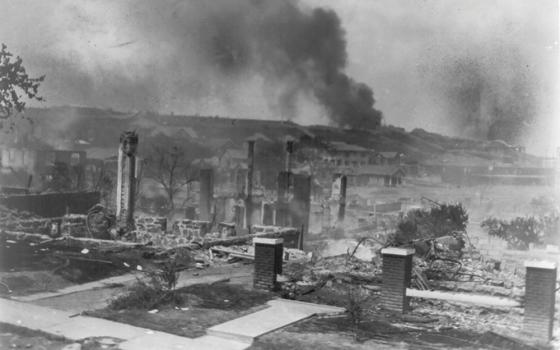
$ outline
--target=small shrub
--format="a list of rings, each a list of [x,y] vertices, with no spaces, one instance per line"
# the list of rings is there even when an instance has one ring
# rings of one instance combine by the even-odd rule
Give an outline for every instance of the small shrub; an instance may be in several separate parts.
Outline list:
[[[180,293],[177,293],[175,289],[179,277],[178,266],[175,259],[171,259],[162,265],[160,270],[151,271],[147,272],[148,280],[137,279],[136,283],[128,289],[126,294],[118,297],[111,302],[109,306],[113,310],[130,309],[144,309],[148,310],[169,304],[176,305],[182,304],[184,300]]]
[[[360,324],[364,321],[366,314],[365,305],[368,299],[368,295],[366,293],[362,292],[359,286],[348,286],[346,292],[346,301],[345,306],[348,313],[348,317],[351,323],[352,327],[354,331],[354,336],[357,338],[359,334],[359,330]]]
[[[555,243],[555,236],[560,226],[560,217],[556,215],[540,217],[518,217],[508,221],[495,218],[487,218],[481,223],[481,227],[485,228],[490,236],[498,237],[506,241],[510,249],[526,250],[529,249],[529,244],[533,243],[536,244]]]
[[[161,270],[154,272],[153,277],[157,279],[162,284],[165,289],[170,290],[174,290],[177,284],[179,276],[178,265],[175,259],[172,259],[162,264]]]
[[[388,239],[389,245],[398,245],[406,243],[416,239],[425,239],[436,238],[449,235],[457,231],[465,231],[468,220],[468,215],[466,209],[460,204],[444,204],[428,209],[421,209],[411,210],[401,217],[398,223],[396,232]]]
[[[165,290],[162,285],[152,279],[148,282],[138,279],[136,283],[129,288],[126,294],[119,296],[111,301],[108,307],[114,310],[131,309],[138,309],[149,310],[166,305],[181,305],[184,301],[181,295],[172,290]]]

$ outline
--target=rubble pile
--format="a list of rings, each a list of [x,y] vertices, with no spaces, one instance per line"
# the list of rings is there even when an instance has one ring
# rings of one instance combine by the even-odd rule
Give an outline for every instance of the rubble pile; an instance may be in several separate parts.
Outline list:
[[[475,250],[458,259],[434,259],[429,261],[415,257],[414,261],[412,286],[419,289],[432,289],[448,291],[474,293],[513,298],[519,300],[524,296],[524,269],[502,267],[499,261],[486,259]]]
[[[283,272],[284,279],[281,284],[282,294],[289,299],[294,299],[321,289],[325,287],[332,290],[339,289],[343,291],[349,288],[347,286],[355,286],[359,285],[367,289],[378,291],[381,280],[381,267],[379,263],[367,262],[346,254],[336,256],[310,259],[291,262],[285,265]],[[341,291],[334,291],[335,294]]]
[[[210,248],[211,253],[212,251],[213,258],[225,258],[230,261],[241,259],[254,260],[254,246],[247,244],[240,245],[235,245],[229,246],[217,245]],[[303,251],[298,249],[288,248],[284,248],[284,261],[297,261],[306,260],[310,259],[310,255],[307,254]]]
[[[10,209],[0,204],[0,229],[11,230],[15,230],[18,226],[19,221],[27,221],[40,220],[41,218],[32,213],[23,211],[19,211],[12,209]]]

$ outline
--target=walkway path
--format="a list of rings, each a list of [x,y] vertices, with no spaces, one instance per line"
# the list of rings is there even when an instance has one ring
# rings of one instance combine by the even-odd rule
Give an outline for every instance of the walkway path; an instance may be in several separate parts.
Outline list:
[[[121,276],[113,277],[93,282],[66,288],[54,292],[40,293],[24,296],[12,297],[13,300],[22,301],[66,311],[76,314],[88,310],[100,309],[106,307],[111,299],[118,294],[123,292],[127,285],[132,284],[142,274],[127,274]],[[236,283],[251,281],[253,266],[237,266],[235,267],[223,266],[218,269],[210,268],[202,270],[189,270],[181,271],[177,288],[185,287],[196,284],[211,283],[227,278]]]
[[[76,316],[69,312],[6,299],[0,299],[0,322],[7,323],[64,337],[70,340],[76,341],[89,337],[110,337],[124,340],[118,345],[121,350],[176,349],[210,349],[239,350],[248,348],[254,339],[258,336],[272,331],[316,314],[324,313],[343,312],[344,310],[340,308],[283,300],[274,300],[269,302],[270,308],[243,317],[211,328],[206,336],[195,338],[188,338],[97,318],[82,316]]]
[[[344,312],[344,308],[282,299],[276,299],[268,302],[269,308],[235,319],[212,327],[208,329],[207,333],[213,335],[245,342],[250,344],[257,337],[268,333],[288,325],[310,317],[317,314],[336,314]]]

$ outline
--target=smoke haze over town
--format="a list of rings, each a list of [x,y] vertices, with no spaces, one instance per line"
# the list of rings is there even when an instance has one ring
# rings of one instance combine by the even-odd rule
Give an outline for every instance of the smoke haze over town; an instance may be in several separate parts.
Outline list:
[[[357,127],[381,121],[410,129],[417,128],[470,138],[506,140],[509,144],[525,144],[530,152],[551,156],[556,145],[552,135],[558,128],[558,67],[558,2],[545,0],[536,4],[523,1],[474,1],[467,3],[440,1],[382,1],[378,2],[315,0],[298,1],[246,0],[202,2],[194,1],[48,1],[4,1],[5,20],[0,26],[0,36],[12,51],[23,57],[30,73],[47,76],[41,90],[47,102],[36,106],[79,105],[126,110],[150,110],[166,113],[211,115],[290,120],[305,124],[327,124],[345,127]]]

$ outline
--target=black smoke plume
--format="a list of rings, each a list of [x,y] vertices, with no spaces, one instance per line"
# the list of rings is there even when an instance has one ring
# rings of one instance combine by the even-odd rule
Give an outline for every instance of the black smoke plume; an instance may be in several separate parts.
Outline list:
[[[233,1],[221,1],[219,5],[209,6],[188,4],[187,9],[196,8],[195,12],[200,16],[200,27],[187,29],[201,33],[196,37],[199,53],[222,73],[234,77],[239,74],[255,72],[265,78],[265,82],[272,84],[278,88],[277,102],[281,114],[292,118],[297,112],[297,98],[304,96],[311,96],[324,107],[326,112],[334,124],[345,127],[375,127],[379,125],[382,114],[373,107],[375,102],[372,90],[366,85],[355,81],[344,73],[347,62],[345,34],[337,14],[331,10],[319,8],[309,9],[303,8],[295,1],[253,0],[237,0]],[[190,18],[181,18],[180,14],[177,22],[185,21],[185,27],[191,27],[186,23]]]
[[[355,81],[346,74],[347,58],[345,34],[338,15],[330,9],[306,7],[297,0],[160,0],[137,0],[125,2],[108,2],[102,10],[115,13],[115,22],[105,20],[86,8],[69,3],[59,12],[70,18],[84,18],[89,20],[77,21],[76,28],[60,33],[67,53],[51,49],[41,52],[42,69],[48,63],[51,91],[61,91],[63,96],[47,96],[49,101],[66,100],[70,103],[121,109],[172,111],[188,114],[194,113],[289,119],[298,118],[312,122],[326,115],[331,124],[343,127],[375,127],[380,124],[381,114],[374,106],[373,92],[367,85]],[[103,36],[96,42],[98,33],[103,34],[115,30],[117,39],[112,44],[110,35]],[[312,106],[313,116],[305,116],[302,107]]]

